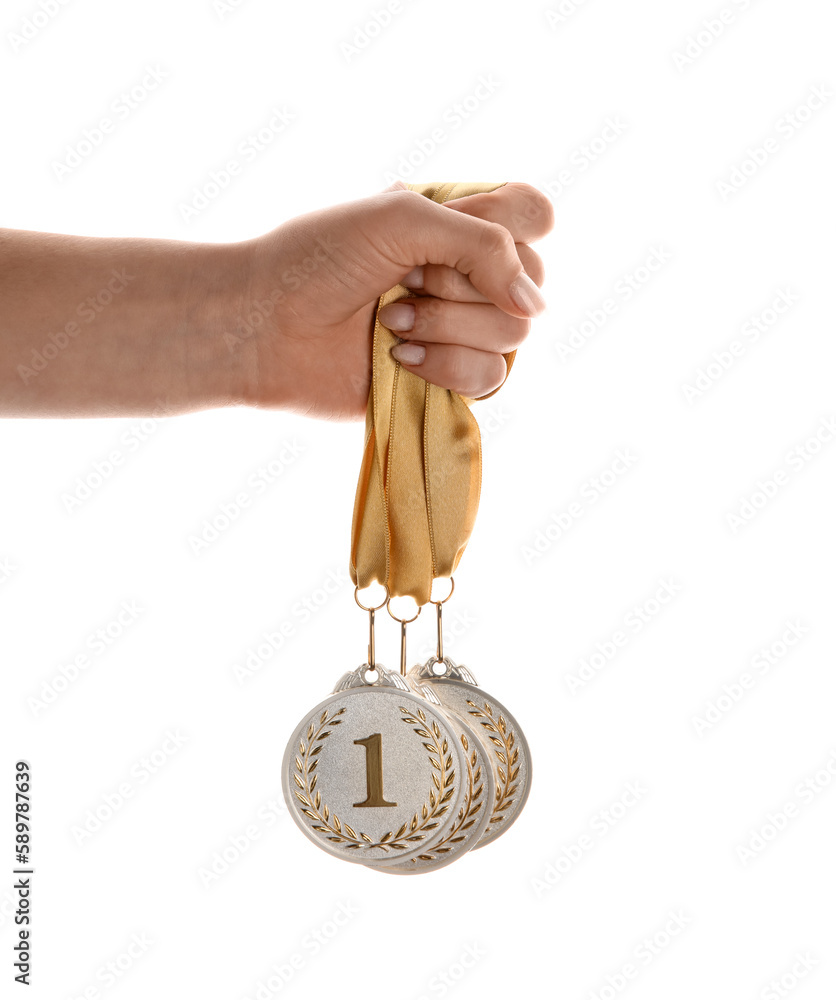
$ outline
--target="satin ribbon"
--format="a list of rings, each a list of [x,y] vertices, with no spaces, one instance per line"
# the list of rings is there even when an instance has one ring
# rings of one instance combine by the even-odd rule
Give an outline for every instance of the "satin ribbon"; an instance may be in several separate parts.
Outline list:
[[[350,567],[352,581],[362,589],[375,582],[387,584],[390,596],[411,596],[421,606],[429,601],[433,579],[453,575],[470,537],[478,508],[481,483],[481,439],[478,425],[469,408],[474,400],[429,383],[401,366],[389,351],[401,339],[379,321],[379,312],[384,305],[413,294],[400,283],[380,296],[375,316],[373,348],[373,377],[366,416],[365,443],[353,514]],[[497,189],[505,182],[406,185],[437,203]],[[509,372],[515,352],[504,354]]]

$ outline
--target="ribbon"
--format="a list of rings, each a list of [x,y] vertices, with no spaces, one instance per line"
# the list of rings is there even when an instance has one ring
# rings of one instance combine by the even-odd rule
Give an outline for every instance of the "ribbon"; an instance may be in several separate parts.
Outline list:
[[[430,383],[401,367],[389,351],[401,339],[379,321],[379,310],[387,304],[413,294],[400,283],[380,296],[375,316],[373,343],[373,376],[366,416],[364,449],[354,506],[350,564],[351,580],[362,589],[375,582],[388,585],[389,596],[411,596],[421,606],[429,601],[433,579],[453,575],[470,537],[478,508],[481,483],[481,441],[479,427],[469,408],[473,400]],[[503,183],[450,183],[406,186],[438,203],[499,188]],[[504,354],[509,372],[515,352]]]

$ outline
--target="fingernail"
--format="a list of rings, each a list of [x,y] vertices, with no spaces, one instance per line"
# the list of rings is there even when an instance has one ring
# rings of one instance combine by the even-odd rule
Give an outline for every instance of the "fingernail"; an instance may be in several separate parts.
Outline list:
[[[409,331],[413,328],[415,316],[415,308],[413,304],[399,302],[389,304],[380,310],[379,317],[382,324],[391,330],[401,332]]]
[[[526,273],[522,272],[511,285],[509,291],[512,298],[516,305],[529,316],[536,316],[546,308],[546,303],[538,287]]]
[[[419,365],[424,361],[426,354],[426,348],[420,345],[409,343],[400,343],[391,347],[391,354],[395,359],[403,364],[412,366]]]
[[[417,266],[399,282],[406,287],[416,289],[422,289],[424,285],[424,275],[423,266]]]

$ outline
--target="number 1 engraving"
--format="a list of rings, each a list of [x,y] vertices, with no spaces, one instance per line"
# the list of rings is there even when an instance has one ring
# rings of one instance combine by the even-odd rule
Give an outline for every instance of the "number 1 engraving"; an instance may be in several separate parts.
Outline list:
[[[353,741],[355,744],[365,746],[366,753],[367,798],[362,802],[354,803],[354,807],[380,807],[397,806],[397,803],[386,801],[383,795],[382,744],[381,734],[377,733],[366,738]]]

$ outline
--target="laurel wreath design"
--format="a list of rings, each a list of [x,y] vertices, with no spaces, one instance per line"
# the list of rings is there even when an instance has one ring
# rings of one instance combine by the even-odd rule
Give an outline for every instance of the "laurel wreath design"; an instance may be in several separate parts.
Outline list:
[[[449,810],[449,803],[455,792],[455,774],[452,755],[446,739],[435,721],[428,723],[424,711],[419,708],[414,712],[399,706],[403,722],[416,727],[413,731],[421,737],[433,770],[432,775],[433,787],[420,812],[394,832],[389,831],[377,840],[362,831],[358,833],[348,824],[340,820],[323,801],[320,792],[316,787],[318,778],[316,770],[324,742],[343,720],[339,718],[347,710],[343,707],[329,717],[328,711],[323,711],[318,723],[310,722],[304,741],[300,740],[295,762],[295,795],[302,805],[302,813],[314,821],[313,829],[330,841],[339,844],[346,850],[380,849],[387,853],[392,849],[404,850],[411,844],[423,840],[430,831],[438,827],[440,818]]]
[[[467,700],[470,714],[475,716],[481,720],[481,725],[487,730],[488,738],[494,746],[494,752],[497,759],[496,770],[499,780],[497,784],[494,806],[490,823],[501,823],[505,817],[505,811],[513,802],[513,798],[518,786],[516,782],[519,775],[519,751],[514,732],[510,729],[501,713],[494,719],[493,710],[487,702],[483,703],[482,710],[474,701]]]
[[[436,860],[438,856],[454,850],[454,846],[465,839],[465,832],[473,826],[484,803],[481,799],[484,788],[482,781],[481,767],[477,766],[477,755],[475,750],[471,750],[466,735],[462,732],[460,739],[465,755],[468,777],[467,794],[454,823],[447,835],[436,845],[417,857],[412,859],[413,863]]]

